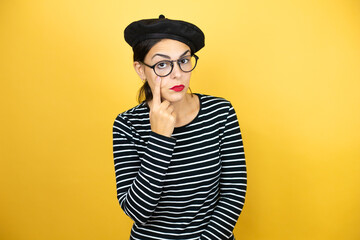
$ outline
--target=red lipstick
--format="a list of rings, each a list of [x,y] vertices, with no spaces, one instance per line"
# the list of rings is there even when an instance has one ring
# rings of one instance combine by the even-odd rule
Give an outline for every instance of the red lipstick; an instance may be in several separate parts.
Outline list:
[[[170,89],[175,91],[178,92],[182,91],[183,90],[185,86],[183,85],[177,85],[171,88]]]

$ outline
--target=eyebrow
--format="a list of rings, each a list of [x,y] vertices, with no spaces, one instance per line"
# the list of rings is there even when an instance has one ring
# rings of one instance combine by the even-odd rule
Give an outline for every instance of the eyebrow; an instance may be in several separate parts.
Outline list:
[[[152,59],[157,56],[163,57],[164,58],[171,59],[170,56],[158,53],[154,55],[151,59]],[[179,56],[182,57],[187,54],[190,50],[187,50],[182,54]]]

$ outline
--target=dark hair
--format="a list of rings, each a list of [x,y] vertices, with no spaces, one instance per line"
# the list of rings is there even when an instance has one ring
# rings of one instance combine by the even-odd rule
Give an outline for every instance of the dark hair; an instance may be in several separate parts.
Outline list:
[[[145,40],[140,42],[136,45],[133,48],[133,61],[143,62],[146,56],[152,47],[156,44],[162,40],[163,39],[147,39]],[[140,103],[144,101],[148,102],[148,101],[152,100],[153,97],[151,89],[148,83],[148,81],[145,81],[143,85],[139,90],[137,98],[138,102]],[[190,91],[192,95],[192,92],[190,88],[189,88]]]
[[[163,39],[149,39],[142,41],[133,47],[133,60],[136,61],[143,62],[147,54],[154,45],[162,40]],[[147,81],[145,81],[143,85],[139,90],[138,95],[138,102],[140,103],[143,101],[148,101],[152,100],[153,97],[151,89]]]

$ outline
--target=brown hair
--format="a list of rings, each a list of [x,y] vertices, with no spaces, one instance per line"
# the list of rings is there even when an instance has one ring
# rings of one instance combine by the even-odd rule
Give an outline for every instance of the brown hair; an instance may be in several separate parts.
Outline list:
[[[142,41],[133,47],[133,60],[136,61],[143,62],[147,54],[154,45],[162,40],[163,39],[149,39]],[[149,101],[153,98],[151,89],[147,81],[145,81],[143,85],[139,90],[137,99],[138,99],[139,104],[140,103],[144,101]]]

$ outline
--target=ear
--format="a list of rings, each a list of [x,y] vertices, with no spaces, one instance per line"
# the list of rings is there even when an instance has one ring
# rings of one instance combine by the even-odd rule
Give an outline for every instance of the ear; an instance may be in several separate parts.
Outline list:
[[[140,62],[136,61],[134,61],[133,65],[135,70],[139,76],[142,80],[146,80],[145,72],[144,67]]]

